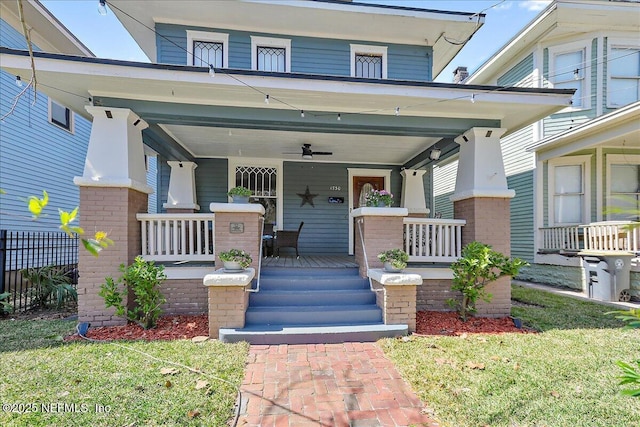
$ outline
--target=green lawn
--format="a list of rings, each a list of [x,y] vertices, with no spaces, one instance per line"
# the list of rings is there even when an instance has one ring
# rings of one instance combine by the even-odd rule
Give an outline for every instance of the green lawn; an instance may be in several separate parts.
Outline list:
[[[518,427],[563,426],[580,427],[640,427],[640,399],[620,395],[617,377],[621,372],[614,362],[619,359],[630,362],[640,357],[640,330],[623,330],[621,323],[606,313],[610,307],[514,286],[513,299],[541,306],[513,307],[513,315],[524,319],[525,325],[544,331],[538,334],[469,335],[465,338],[451,337],[415,337],[408,341],[388,339],[380,341],[385,351],[421,398],[435,413],[435,417],[443,426],[460,427],[493,426]]]
[[[6,321],[0,321],[0,403],[4,404],[0,417],[0,426],[165,426],[183,425],[224,426],[232,418],[236,396],[236,388],[213,377],[219,377],[236,385],[241,385],[248,346],[244,344],[222,344],[214,340],[196,344],[188,340],[120,343],[129,349],[113,343],[62,342],[61,337],[71,332],[76,324],[66,321]],[[141,351],[160,359],[176,362],[203,371],[204,375],[191,372],[187,369],[156,360],[139,353]],[[175,374],[163,374],[162,368],[176,368]]]

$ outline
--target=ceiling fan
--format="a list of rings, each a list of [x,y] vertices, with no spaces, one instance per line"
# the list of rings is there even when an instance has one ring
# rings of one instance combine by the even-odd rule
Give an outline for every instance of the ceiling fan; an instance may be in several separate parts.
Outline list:
[[[311,144],[307,143],[306,143],[301,146],[301,150],[302,148],[301,157],[304,159],[308,160],[312,160],[314,154],[317,155],[333,155],[333,153],[331,152],[325,152],[313,151],[311,148]],[[290,153],[282,153],[285,154],[300,154],[298,153],[294,153],[288,152]]]

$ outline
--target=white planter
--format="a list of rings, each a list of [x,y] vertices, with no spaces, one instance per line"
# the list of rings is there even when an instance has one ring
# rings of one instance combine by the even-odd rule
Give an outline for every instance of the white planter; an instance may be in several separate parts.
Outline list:
[[[231,261],[223,261],[223,265],[225,270],[228,271],[242,271],[244,270],[240,264],[239,262]]]
[[[393,273],[399,273],[403,271],[403,269],[398,269],[394,268],[390,262],[384,262],[384,269],[386,272]]]

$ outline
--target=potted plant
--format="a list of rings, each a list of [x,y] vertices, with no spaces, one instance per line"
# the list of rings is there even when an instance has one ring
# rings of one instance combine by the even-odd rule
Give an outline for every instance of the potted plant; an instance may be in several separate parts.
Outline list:
[[[231,249],[228,251],[221,251],[218,255],[223,262],[224,268],[227,271],[241,271],[247,268],[252,263],[252,259],[250,255],[243,250],[237,249]]]
[[[384,263],[384,270],[388,272],[401,272],[405,268],[406,268],[409,257],[407,253],[400,249],[391,249],[378,254],[378,259]]]
[[[249,203],[249,198],[252,194],[251,190],[245,187],[241,186],[237,186],[228,191],[228,196],[232,197],[234,203]]]
[[[373,190],[365,195],[366,203],[366,207],[390,207],[393,202],[393,194],[385,190]]]

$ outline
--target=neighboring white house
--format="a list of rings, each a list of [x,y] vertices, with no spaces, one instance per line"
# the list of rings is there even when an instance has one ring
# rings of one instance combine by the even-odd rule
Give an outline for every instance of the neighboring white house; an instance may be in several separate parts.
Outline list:
[[[512,254],[532,263],[518,276],[523,279],[575,288],[582,288],[583,273],[577,252],[584,249],[615,249],[639,252],[640,230],[628,235],[616,221],[639,221],[638,214],[613,214],[612,208],[640,209],[640,16],[640,4],[636,2],[558,0],[553,2],[464,82],[468,85],[494,84],[518,87],[576,88],[572,105],[502,139],[501,144],[509,187],[517,192],[511,206]],[[450,213],[449,178],[457,169],[455,158],[450,158],[434,168],[435,211]],[[640,267],[636,259],[632,267],[632,291],[640,297]],[[610,240],[609,248],[589,240],[589,233],[601,233],[601,241]],[[483,94],[477,94],[476,102],[481,104]]]

